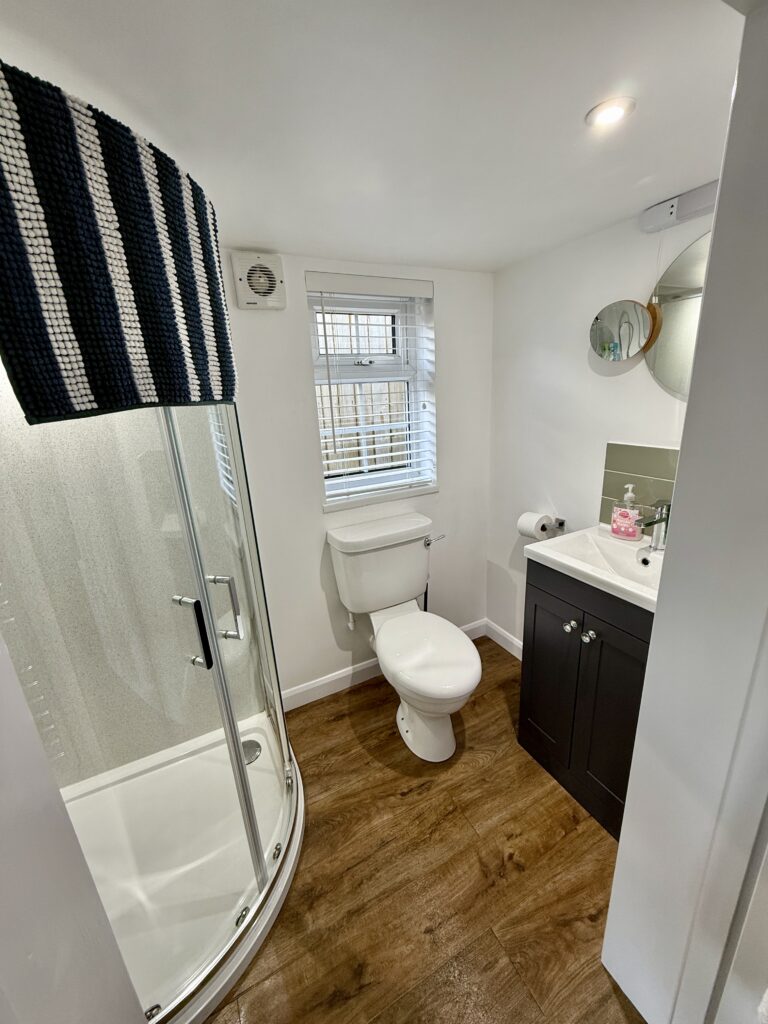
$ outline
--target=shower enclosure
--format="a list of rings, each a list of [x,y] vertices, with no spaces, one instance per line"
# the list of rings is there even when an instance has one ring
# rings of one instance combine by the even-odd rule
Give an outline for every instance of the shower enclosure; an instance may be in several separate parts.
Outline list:
[[[303,825],[301,784],[286,734],[235,410],[223,405],[146,409],[28,427],[4,373],[0,370],[0,530],[0,626],[87,863],[147,1019],[197,1023],[245,966],[274,918],[295,866]]]

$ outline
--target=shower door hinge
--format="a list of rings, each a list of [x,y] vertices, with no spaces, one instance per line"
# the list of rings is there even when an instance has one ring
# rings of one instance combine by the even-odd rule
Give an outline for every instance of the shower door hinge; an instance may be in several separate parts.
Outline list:
[[[292,762],[285,762],[284,767],[284,774],[287,789],[292,789],[294,785],[294,774]]]

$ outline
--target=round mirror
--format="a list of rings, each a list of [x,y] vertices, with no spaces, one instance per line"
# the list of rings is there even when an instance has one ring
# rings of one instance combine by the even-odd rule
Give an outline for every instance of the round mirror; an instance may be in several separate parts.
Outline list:
[[[688,396],[704,281],[712,234],[708,232],[687,248],[668,268],[656,284],[651,302],[658,304],[662,312],[662,324],[656,343],[646,351],[645,356],[649,369],[662,388],[684,401]]]
[[[641,352],[653,333],[654,322],[648,308],[641,303],[631,300],[619,300],[603,308],[593,320],[590,331],[590,341],[593,351],[603,359],[611,361],[627,360]]]

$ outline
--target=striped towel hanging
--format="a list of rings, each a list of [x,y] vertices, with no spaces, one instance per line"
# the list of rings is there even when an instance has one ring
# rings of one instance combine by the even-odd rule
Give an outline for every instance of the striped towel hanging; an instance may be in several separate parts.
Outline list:
[[[26,73],[0,62],[0,354],[27,421],[36,423],[153,405],[176,405],[234,401],[236,384],[214,211],[200,187],[165,154],[115,119]]]

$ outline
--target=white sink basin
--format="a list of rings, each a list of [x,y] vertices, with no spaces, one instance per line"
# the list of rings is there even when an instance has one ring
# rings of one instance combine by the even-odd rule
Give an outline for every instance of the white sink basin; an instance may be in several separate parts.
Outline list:
[[[662,552],[650,552],[648,541],[632,542],[615,538],[611,535],[609,527],[602,525],[528,544],[524,550],[525,557],[541,563],[646,609],[655,612],[657,595],[663,560]]]

